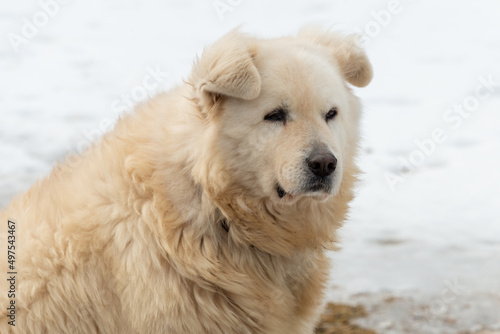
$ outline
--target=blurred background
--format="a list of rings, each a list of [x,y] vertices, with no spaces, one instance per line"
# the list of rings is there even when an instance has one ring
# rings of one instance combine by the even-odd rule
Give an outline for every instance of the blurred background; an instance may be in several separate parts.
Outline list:
[[[364,103],[362,152],[359,161],[364,173],[348,220],[340,232],[342,249],[331,254],[334,267],[328,291],[328,301],[365,305],[367,316],[356,321],[361,325],[381,333],[500,333],[500,2],[493,0],[418,0],[299,1],[227,0],[126,0],[88,1],[66,0],[14,1],[0,0],[0,207],[5,207],[15,194],[27,189],[35,180],[45,175],[70,152],[80,152],[109,129],[120,114],[131,110],[134,104],[180,83],[188,75],[195,56],[229,30],[241,24],[243,31],[265,37],[293,34],[304,25],[314,23],[351,33],[359,33],[374,67],[376,77],[367,88],[354,90]]]

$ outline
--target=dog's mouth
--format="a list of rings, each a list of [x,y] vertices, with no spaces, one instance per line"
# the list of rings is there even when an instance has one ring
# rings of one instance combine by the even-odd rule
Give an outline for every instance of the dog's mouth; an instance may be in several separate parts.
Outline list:
[[[322,194],[327,197],[331,192],[331,182],[316,182],[314,183],[310,183],[299,192],[287,192],[278,182],[276,185],[276,192],[280,200],[286,196],[287,198],[296,197],[295,195],[315,195]]]
[[[321,192],[330,193],[331,189],[331,182],[321,181],[322,182],[317,182],[313,183],[307,187],[307,192]]]

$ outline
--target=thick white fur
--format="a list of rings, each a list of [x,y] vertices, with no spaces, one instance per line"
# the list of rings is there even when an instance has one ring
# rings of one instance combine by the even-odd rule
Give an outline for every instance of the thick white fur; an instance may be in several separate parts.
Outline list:
[[[233,31],[206,50],[194,66],[191,76],[184,84],[147,102],[119,121],[116,128],[82,155],[70,157],[25,193],[17,197],[0,215],[4,234],[8,217],[17,223],[17,264],[16,327],[7,325],[7,287],[3,278],[0,296],[0,333],[312,333],[321,310],[323,290],[329,267],[323,251],[333,247],[336,230],[345,218],[358,170],[354,162],[358,143],[359,102],[345,82],[360,86],[368,85],[372,75],[368,60],[353,38],[313,29],[301,32],[297,36],[270,40],[258,39]],[[304,153],[316,142],[321,142],[337,156],[339,163],[333,193],[319,195],[300,193],[300,176]],[[290,110],[292,119],[284,126],[263,121],[264,115],[284,102]],[[323,116],[333,104],[339,108],[339,115],[327,125]],[[276,193],[276,181],[290,193],[280,200]],[[2,254],[6,253],[6,236],[2,235]],[[1,257],[2,273],[6,272],[6,258]],[[228,223],[228,233],[222,226],[223,218]]]

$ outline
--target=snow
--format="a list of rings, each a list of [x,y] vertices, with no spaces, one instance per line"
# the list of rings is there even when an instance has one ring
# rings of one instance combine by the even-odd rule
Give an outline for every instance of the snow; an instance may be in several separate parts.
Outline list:
[[[365,32],[365,44],[375,70],[375,79],[367,88],[355,90],[364,103],[363,148],[360,163],[364,171],[350,219],[341,230],[342,250],[331,255],[334,266],[328,299],[367,305],[370,315],[360,323],[384,333],[467,333],[500,329],[500,130],[500,84],[485,87],[483,81],[500,82],[500,3],[494,0],[416,1],[407,0],[305,1],[222,0],[218,1],[155,0],[63,1],[50,0],[13,2],[4,0],[0,12],[0,117],[0,207],[5,206],[15,194],[26,189],[69,152],[78,151],[105,131],[123,108],[163,89],[167,89],[188,75],[194,57],[206,45],[237,25],[243,24],[243,30],[267,37],[294,33],[304,24],[317,23],[343,30]],[[27,42],[14,51],[8,33],[20,34],[25,24],[43,16],[44,8],[51,8],[53,14]],[[150,88],[144,81],[156,69],[161,74]],[[461,116],[452,110],[457,103],[472,109]],[[386,179],[388,174],[401,180],[391,187]],[[402,169],[400,159],[408,160],[419,162]],[[417,146],[416,141],[425,141],[428,154]],[[436,130],[441,133],[439,143],[433,135]],[[218,12],[214,5],[225,7],[225,12]],[[474,98],[480,85],[481,98]]]

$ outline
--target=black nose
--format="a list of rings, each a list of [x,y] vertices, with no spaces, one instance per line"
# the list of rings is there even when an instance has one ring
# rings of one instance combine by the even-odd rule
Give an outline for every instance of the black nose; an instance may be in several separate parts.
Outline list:
[[[336,168],[337,160],[333,154],[329,153],[312,153],[307,162],[309,167],[313,174],[317,176],[322,177],[328,176],[332,174]]]

